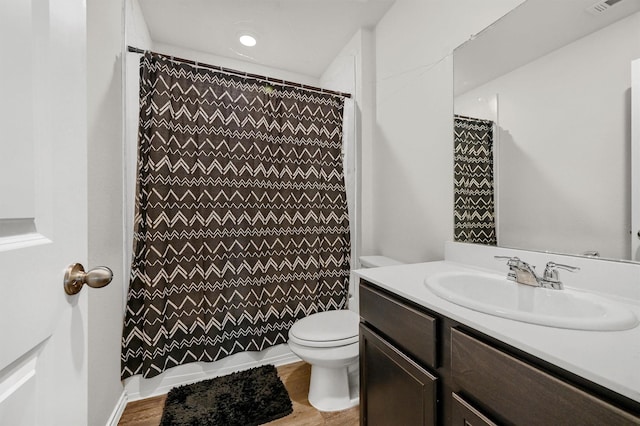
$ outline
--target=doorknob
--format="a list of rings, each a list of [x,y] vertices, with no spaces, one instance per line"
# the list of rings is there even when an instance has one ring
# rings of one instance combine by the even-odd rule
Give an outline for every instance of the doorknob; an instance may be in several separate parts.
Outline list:
[[[100,288],[106,286],[112,281],[113,273],[109,268],[102,266],[94,268],[86,272],[81,264],[77,263],[68,266],[64,278],[64,286],[65,292],[69,295],[77,294],[81,290],[83,285],[86,284],[93,288]]]

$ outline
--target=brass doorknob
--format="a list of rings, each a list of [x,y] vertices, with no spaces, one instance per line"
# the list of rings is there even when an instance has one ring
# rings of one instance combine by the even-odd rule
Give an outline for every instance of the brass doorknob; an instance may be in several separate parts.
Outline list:
[[[106,286],[112,281],[113,273],[109,268],[102,266],[94,268],[86,272],[81,264],[77,263],[68,266],[64,278],[64,286],[65,292],[69,295],[74,295],[81,291],[83,285],[86,284],[93,288],[100,288]]]

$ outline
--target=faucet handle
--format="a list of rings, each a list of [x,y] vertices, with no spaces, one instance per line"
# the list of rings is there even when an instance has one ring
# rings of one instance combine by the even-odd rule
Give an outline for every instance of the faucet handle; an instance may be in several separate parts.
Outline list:
[[[493,257],[496,259],[507,259],[507,260],[506,264],[511,268],[528,268],[535,269],[535,266],[531,265],[526,262],[522,261],[519,257],[513,256],[501,256],[497,255]]]
[[[522,261],[517,257],[507,256],[498,255],[495,255],[494,258],[497,259],[505,259],[508,261],[506,262],[508,266],[513,266],[518,264]]]
[[[495,255],[494,258],[497,259],[509,259],[507,260],[515,259],[519,259],[516,257],[500,255]]]
[[[543,275],[543,286],[552,288],[557,289],[562,289],[563,287],[562,283],[559,280],[559,276],[558,269],[561,269],[573,272],[580,270],[580,268],[571,265],[561,264],[549,261],[546,265]]]
[[[580,270],[580,268],[578,267],[573,266],[564,264],[560,264],[550,261],[546,264],[545,271],[545,276],[548,272],[550,273],[557,272],[556,268],[557,268],[573,272]]]

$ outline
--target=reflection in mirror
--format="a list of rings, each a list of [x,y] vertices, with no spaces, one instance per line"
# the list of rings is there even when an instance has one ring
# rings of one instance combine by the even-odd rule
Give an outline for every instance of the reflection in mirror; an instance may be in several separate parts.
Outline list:
[[[621,0],[599,12],[592,11],[593,0],[528,0],[489,28],[454,51],[455,115],[492,121],[494,131],[492,149],[495,165],[493,184],[497,246],[574,254],[599,255],[606,258],[631,260],[631,206],[630,113],[631,62],[640,56],[640,1]],[[486,243],[459,233],[456,229],[455,240]],[[475,217],[488,216],[485,212],[475,212]],[[463,215],[456,205],[456,217]]]
[[[493,156],[494,134],[494,121],[478,119],[455,114],[454,121],[454,240],[492,245],[496,245],[496,239],[494,191],[494,160]]]

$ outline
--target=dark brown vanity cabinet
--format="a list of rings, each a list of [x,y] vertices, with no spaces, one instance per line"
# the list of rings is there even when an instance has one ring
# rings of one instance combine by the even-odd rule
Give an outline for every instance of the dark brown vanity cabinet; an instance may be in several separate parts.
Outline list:
[[[367,285],[360,285],[360,313],[363,321],[360,325],[360,399],[361,424],[372,426],[401,425],[435,425],[437,421],[438,393],[438,378],[430,370],[436,366],[436,322],[435,318],[410,306],[379,290]]]
[[[452,401],[452,408],[451,425],[468,426],[496,426],[496,424],[489,419],[459,395],[455,393],[451,393]]]
[[[362,280],[360,287],[360,410],[361,425],[383,426],[440,425],[474,426],[489,425],[640,425],[640,403],[632,400],[563,370],[443,316],[414,304]]]
[[[565,378],[559,378],[488,344],[458,329],[451,329],[451,373],[455,386],[492,412],[505,423],[512,424],[541,425],[640,425],[640,418],[613,405],[567,382]]]
[[[428,371],[412,360],[383,338],[362,324],[360,330],[361,366],[361,383],[364,394],[361,394],[361,424],[372,425],[434,425],[436,421],[436,406],[437,378]]]

